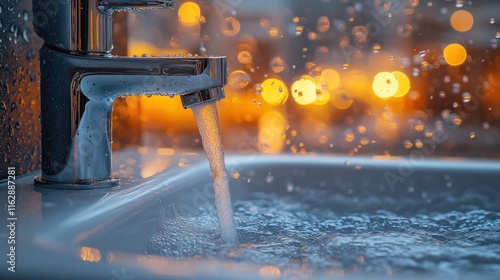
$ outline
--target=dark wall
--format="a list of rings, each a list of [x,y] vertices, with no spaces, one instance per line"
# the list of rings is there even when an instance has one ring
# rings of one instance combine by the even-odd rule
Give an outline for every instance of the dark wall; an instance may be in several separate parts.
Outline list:
[[[39,70],[38,51],[43,41],[37,37],[32,28],[32,5],[31,0],[1,0],[0,5],[0,128],[0,179],[7,178],[7,167],[15,167],[17,176],[40,168],[40,125],[38,120],[40,111],[39,88]]]

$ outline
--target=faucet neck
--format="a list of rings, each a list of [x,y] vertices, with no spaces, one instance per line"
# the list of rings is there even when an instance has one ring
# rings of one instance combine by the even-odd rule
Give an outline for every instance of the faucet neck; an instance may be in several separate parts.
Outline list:
[[[77,52],[82,54],[91,55],[104,55],[108,54],[112,51],[113,45],[112,46],[111,17],[112,11],[101,13],[99,10],[99,4],[100,0],[77,0],[80,2],[81,6],[80,12],[75,20],[78,27],[75,40],[77,44]]]
[[[111,15],[115,11],[158,9],[169,8],[173,6],[173,0],[56,0],[52,1],[38,0],[33,0],[33,12],[34,18],[33,23],[35,32],[44,40],[46,44],[69,53],[88,55],[96,55],[101,56],[109,54],[113,48],[112,44]]]

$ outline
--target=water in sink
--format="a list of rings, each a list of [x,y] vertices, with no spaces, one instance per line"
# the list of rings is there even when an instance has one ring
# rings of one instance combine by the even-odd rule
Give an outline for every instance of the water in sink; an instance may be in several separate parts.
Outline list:
[[[430,273],[455,278],[464,273],[478,273],[483,276],[497,275],[500,270],[500,213],[477,206],[477,198],[472,195],[464,195],[442,207],[429,207],[424,203],[413,201],[420,204],[419,210],[402,207],[395,207],[389,210],[363,211],[354,210],[338,211],[334,204],[345,198],[326,198],[318,203],[318,191],[308,190],[295,194],[285,195],[273,193],[256,192],[250,198],[234,201],[235,217],[240,244],[236,246],[225,246],[217,229],[217,221],[212,211],[204,210],[195,216],[184,216],[176,213],[174,217],[165,217],[160,221],[157,232],[149,242],[148,253],[178,259],[214,259],[243,264],[270,265],[282,271],[297,269],[301,271],[322,271],[330,275],[343,275],[350,272],[379,273],[391,275]]]

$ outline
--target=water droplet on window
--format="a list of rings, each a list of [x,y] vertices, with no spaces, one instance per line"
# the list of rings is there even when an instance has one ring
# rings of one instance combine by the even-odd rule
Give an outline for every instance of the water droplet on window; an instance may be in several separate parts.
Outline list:
[[[467,103],[471,101],[472,97],[472,95],[470,93],[466,92],[465,91],[462,95],[462,99],[464,103]]]

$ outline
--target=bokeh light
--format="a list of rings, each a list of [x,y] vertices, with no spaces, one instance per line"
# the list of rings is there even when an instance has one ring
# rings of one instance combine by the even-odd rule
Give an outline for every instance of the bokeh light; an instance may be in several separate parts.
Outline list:
[[[262,90],[261,95],[265,102],[271,105],[278,105],[283,104],[287,100],[288,94],[288,89],[284,82],[278,79],[271,78],[264,81],[261,86]]]
[[[405,73],[398,71],[395,71],[391,72],[395,77],[398,82],[398,88],[396,92],[393,96],[394,97],[400,97],[404,96],[409,92],[410,88],[410,81],[408,77]]]
[[[313,103],[316,99],[317,92],[317,87],[315,81],[312,77],[304,75],[298,80],[293,83],[292,88],[292,95],[296,103],[303,105],[307,105]]]
[[[380,72],[374,77],[372,87],[374,92],[378,97],[383,98],[388,98],[394,95],[398,90],[398,81],[395,75],[389,72]]]
[[[326,69],[321,72],[321,75],[316,78],[317,82],[321,85],[321,88],[329,91],[332,92],[339,86],[340,82],[340,76],[337,71],[336,71],[332,69]]]
[[[451,16],[450,20],[451,26],[457,31],[461,32],[465,32],[471,29],[474,23],[474,19],[472,14],[469,12],[465,10],[459,10],[455,12]]]
[[[233,17],[226,17],[222,23],[221,28],[222,33],[226,36],[228,37],[232,37],[236,35],[240,32],[241,26],[239,20]]]
[[[178,11],[178,15],[180,23],[186,26],[194,26],[198,24],[200,20],[201,15],[201,11],[199,5],[193,2],[184,2],[180,7]]]
[[[246,87],[249,83],[251,81],[251,77],[244,71],[240,70],[236,70],[230,74],[228,84],[234,88],[237,89],[242,89]]]
[[[447,63],[452,66],[457,66],[463,64],[465,61],[467,56],[467,52],[465,48],[461,45],[456,43],[454,43],[446,46],[443,52],[444,58]]]

